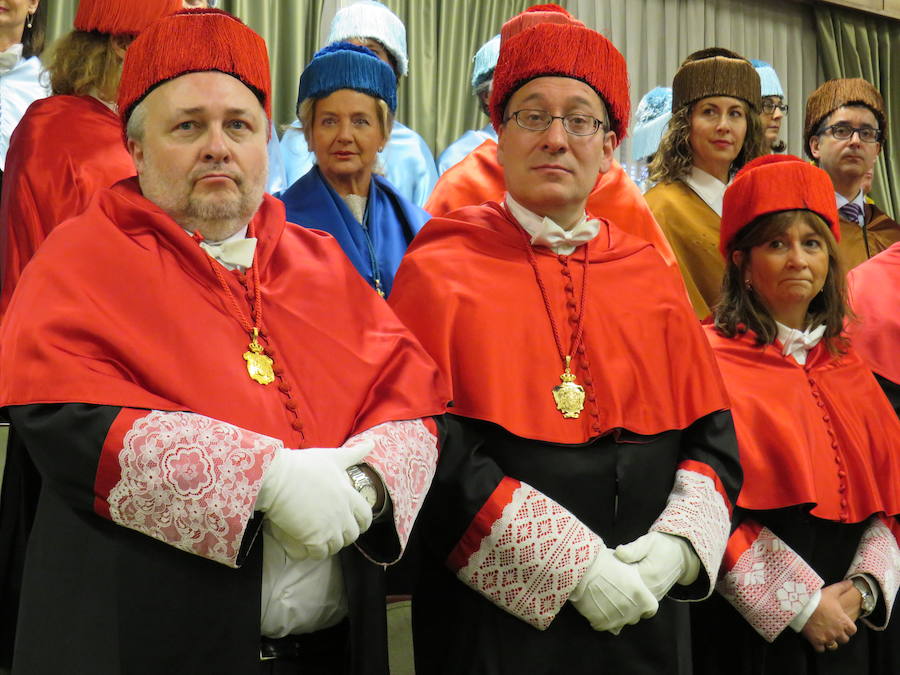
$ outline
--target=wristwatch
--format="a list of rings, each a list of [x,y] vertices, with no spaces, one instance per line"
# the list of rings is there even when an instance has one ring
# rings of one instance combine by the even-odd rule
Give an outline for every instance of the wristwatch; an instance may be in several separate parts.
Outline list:
[[[374,485],[369,477],[357,464],[350,467],[346,470],[353,486],[373,509],[377,500],[377,493]]]
[[[860,577],[854,577],[852,580],[854,587],[858,590],[861,595],[861,611],[860,618],[867,616],[875,609],[876,602],[873,594],[867,581]]]

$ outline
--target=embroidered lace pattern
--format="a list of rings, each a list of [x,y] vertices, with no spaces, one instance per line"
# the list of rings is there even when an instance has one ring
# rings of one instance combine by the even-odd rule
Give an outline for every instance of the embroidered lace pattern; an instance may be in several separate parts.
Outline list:
[[[183,550],[234,567],[246,526],[252,516],[254,503],[264,472],[281,443],[275,439],[258,434],[198,414],[154,411],[135,422],[125,435],[119,457],[120,477],[107,498],[113,521]]]
[[[864,619],[871,627],[881,629],[887,625],[900,582],[900,549],[893,534],[887,526],[876,517],[863,534],[846,577],[862,573],[868,573],[878,581],[886,608],[885,625],[877,626]]]
[[[378,473],[390,495],[395,526],[402,550],[406,545],[413,525],[434,476],[438,455],[437,440],[420,419],[383,423],[353,437],[346,442],[344,446],[351,446],[367,439],[375,440],[375,450],[363,459]]]
[[[680,469],[676,473],[673,489],[669,495],[666,507],[649,530],[681,536],[688,539],[699,558],[709,578],[709,593],[713,590],[730,532],[730,518],[728,508],[721,494],[717,491],[713,479],[698,472]]]
[[[728,571],[717,586],[719,591],[745,618],[764,639],[771,642],[784,630],[810,599],[823,585],[823,581],[813,569],[784,542],[767,528],[763,527],[751,546],[740,556],[732,569]]]
[[[542,631],[548,627],[586,571],[602,545],[600,539],[562,506],[526,484],[522,484],[514,493],[499,519],[493,524],[490,534],[482,540],[481,545],[470,557],[467,565],[456,573],[462,581],[500,607]]]

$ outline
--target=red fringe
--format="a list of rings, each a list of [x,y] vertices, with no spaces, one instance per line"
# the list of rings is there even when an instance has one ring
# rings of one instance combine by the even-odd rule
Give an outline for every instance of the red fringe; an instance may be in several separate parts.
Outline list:
[[[133,42],[127,51],[118,93],[119,114],[125,122],[134,106],[159,84],[189,72],[216,70],[232,75],[247,85],[263,94],[266,114],[271,119],[271,83],[267,49],[264,40],[235,17],[221,10],[205,9],[181,11],[149,27]]]
[[[581,80],[596,91],[604,102],[611,120],[612,128],[620,141],[626,135],[630,111],[629,81],[625,59],[606,37],[585,27],[542,23],[513,36],[503,43],[494,75],[491,103],[491,120],[496,129],[502,124],[503,109],[515,90],[528,81],[541,76],[561,76]]]
[[[182,9],[182,0],[80,0],[74,22],[75,29],[81,31],[94,31],[114,35],[137,35],[153,22]]]

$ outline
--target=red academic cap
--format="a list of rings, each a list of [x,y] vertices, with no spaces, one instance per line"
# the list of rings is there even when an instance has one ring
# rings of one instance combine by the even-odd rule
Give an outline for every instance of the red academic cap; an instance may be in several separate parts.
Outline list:
[[[263,39],[230,13],[214,9],[181,10],[154,23],[141,33],[127,50],[118,92],[118,110],[124,126],[136,105],[155,88],[167,81],[192,72],[219,71],[233,76],[247,86],[259,97],[267,116],[271,119],[271,84],[267,49]]]
[[[555,76],[568,77],[582,81],[595,90],[604,102],[611,120],[611,128],[620,140],[625,136],[630,112],[628,75],[624,57],[603,35],[588,28],[561,7],[551,4],[533,6],[508,21],[502,27],[500,53],[494,76],[490,107],[493,126],[497,130],[503,122],[503,114],[507,103],[516,90],[531,80],[543,76]]]
[[[834,187],[827,173],[795,156],[770,154],[753,160],[745,165],[736,175],[732,183],[725,191],[720,230],[720,250],[725,256],[731,242],[741,229],[761,216],[787,210],[810,210],[824,219],[837,240],[841,239]]]
[[[85,32],[94,31],[114,35],[137,35],[153,22],[182,8],[182,0],[80,0],[74,22],[74,29]]]

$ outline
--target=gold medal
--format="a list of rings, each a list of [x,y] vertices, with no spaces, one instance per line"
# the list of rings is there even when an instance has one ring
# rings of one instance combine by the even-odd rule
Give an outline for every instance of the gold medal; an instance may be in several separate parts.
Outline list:
[[[249,345],[249,350],[243,354],[246,364],[249,377],[260,384],[267,385],[273,382],[275,378],[273,367],[273,359],[264,354],[264,349],[258,342],[258,329],[254,327],[251,341]]]
[[[553,388],[552,393],[558,410],[563,413],[563,418],[578,418],[581,411],[584,407],[585,395],[584,388],[580,385],[575,383],[576,376],[571,373],[569,365],[571,360],[571,356],[566,356],[566,366],[565,371],[560,377],[562,383]]]

